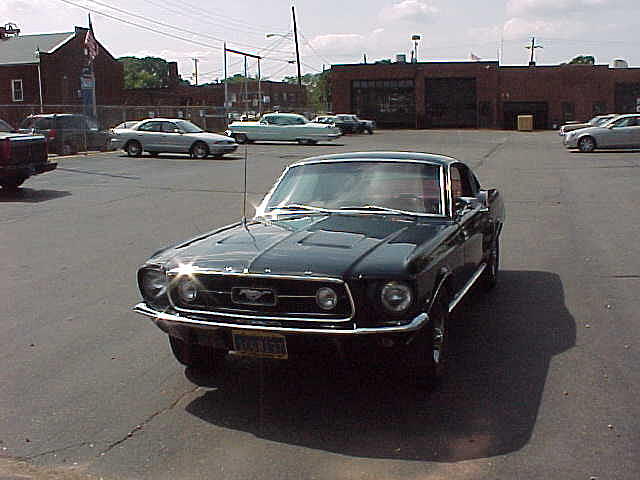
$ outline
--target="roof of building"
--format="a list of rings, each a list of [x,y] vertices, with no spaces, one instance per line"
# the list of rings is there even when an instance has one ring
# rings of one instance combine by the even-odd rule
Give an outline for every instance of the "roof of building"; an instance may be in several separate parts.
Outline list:
[[[75,36],[75,32],[65,32],[63,33],[20,35],[14,36],[0,40],[0,65],[27,64],[37,63],[37,59],[35,53],[37,48],[41,53],[52,53],[65,43]]]

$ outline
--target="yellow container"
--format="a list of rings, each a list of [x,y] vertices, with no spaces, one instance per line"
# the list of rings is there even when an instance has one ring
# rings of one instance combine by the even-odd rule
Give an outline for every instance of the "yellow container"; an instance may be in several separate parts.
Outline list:
[[[533,129],[533,115],[518,115],[517,118],[517,127],[518,131],[532,131]]]

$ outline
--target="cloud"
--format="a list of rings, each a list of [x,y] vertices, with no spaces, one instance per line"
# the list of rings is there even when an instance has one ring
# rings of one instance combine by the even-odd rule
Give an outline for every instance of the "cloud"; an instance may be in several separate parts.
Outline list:
[[[311,45],[321,53],[328,55],[336,54],[345,55],[359,54],[370,45],[366,37],[359,34],[347,33],[349,34],[334,34],[320,35],[315,37],[310,40]]]
[[[626,0],[508,0],[507,5],[507,15],[513,17],[535,17],[542,18],[555,16],[562,13],[587,13],[597,8],[603,7],[611,9],[619,6]]]
[[[431,21],[439,11],[435,6],[424,0],[404,0],[383,9],[380,14],[381,20],[389,22],[396,22],[400,21],[418,23],[422,23],[426,21]]]
[[[588,25],[581,21],[568,19],[556,20],[533,19],[531,20],[520,18],[510,18],[504,25],[504,38],[508,40],[517,39],[533,35],[546,36],[560,38],[571,38],[579,34],[584,33],[589,30]]]

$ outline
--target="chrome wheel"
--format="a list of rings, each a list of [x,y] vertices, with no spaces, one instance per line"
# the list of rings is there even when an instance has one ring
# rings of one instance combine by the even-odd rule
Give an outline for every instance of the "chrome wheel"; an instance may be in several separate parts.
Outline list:
[[[595,150],[596,146],[595,140],[591,137],[583,137],[579,142],[578,146],[580,151],[586,153],[591,152]]]
[[[203,159],[207,157],[209,153],[208,148],[205,144],[201,143],[196,143],[191,149],[191,156],[194,158],[199,159]]]
[[[127,144],[126,151],[128,156],[132,157],[136,157],[140,156],[142,152],[142,148],[139,142],[135,141],[132,141]]]
[[[244,144],[248,142],[248,139],[246,135],[244,134],[235,134],[233,136],[238,144]]]

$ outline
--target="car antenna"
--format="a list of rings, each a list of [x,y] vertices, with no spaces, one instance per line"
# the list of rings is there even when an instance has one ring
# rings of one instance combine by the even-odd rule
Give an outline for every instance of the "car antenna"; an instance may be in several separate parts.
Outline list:
[[[245,142],[244,155],[244,166],[243,168],[244,172],[243,191],[243,196],[242,219],[242,223],[245,228],[247,227],[246,211],[247,191],[247,163],[248,147]]]

